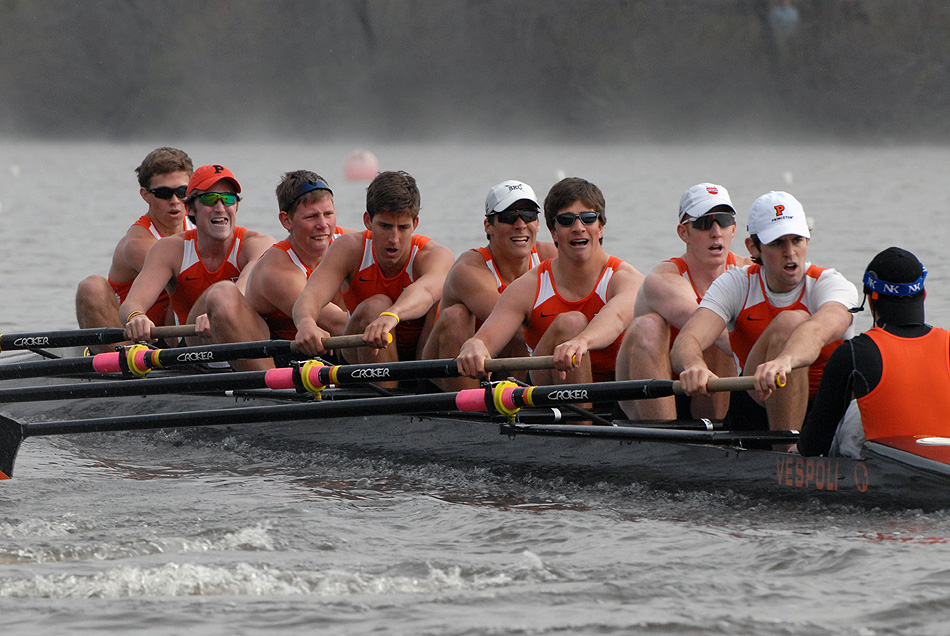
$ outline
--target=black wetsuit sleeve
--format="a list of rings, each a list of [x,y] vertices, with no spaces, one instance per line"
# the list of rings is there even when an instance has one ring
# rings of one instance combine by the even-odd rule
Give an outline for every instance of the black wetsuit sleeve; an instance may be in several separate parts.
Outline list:
[[[804,456],[826,455],[829,451],[838,426],[853,398],[866,395],[881,379],[882,360],[878,348],[870,338],[862,334],[851,340],[843,342],[833,353],[824,367],[819,390],[803,425],[798,443],[798,451]]]

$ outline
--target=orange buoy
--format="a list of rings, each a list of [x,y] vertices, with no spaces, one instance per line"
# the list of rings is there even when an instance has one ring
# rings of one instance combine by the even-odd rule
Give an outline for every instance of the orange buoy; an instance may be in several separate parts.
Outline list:
[[[344,165],[344,176],[349,180],[363,180],[370,181],[377,175],[379,168],[377,159],[371,152],[364,150],[354,150],[347,158]]]

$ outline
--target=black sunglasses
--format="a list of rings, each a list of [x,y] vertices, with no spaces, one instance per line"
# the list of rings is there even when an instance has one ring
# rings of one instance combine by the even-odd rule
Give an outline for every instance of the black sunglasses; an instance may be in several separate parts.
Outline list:
[[[510,209],[502,212],[498,212],[491,215],[496,218],[498,222],[506,224],[514,224],[519,217],[526,223],[530,223],[538,220],[539,211],[534,209]]]
[[[699,230],[709,230],[715,221],[722,228],[726,228],[736,224],[735,217],[732,213],[713,213],[704,215],[692,221],[692,228]]]
[[[185,199],[187,191],[187,186],[184,185],[173,188],[166,186],[162,186],[154,188],[145,188],[147,192],[152,194],[159,199],[170,200],[173,195],[178,197],[181,201]]]
[[[584,225],[592,225],[601,218],[600,212],[592,211],[586,211],[579,213],[571,213],[567,212],[559,214],[554,217],[554,221],[559,225],[563,227],[572,227],[579,218]]]

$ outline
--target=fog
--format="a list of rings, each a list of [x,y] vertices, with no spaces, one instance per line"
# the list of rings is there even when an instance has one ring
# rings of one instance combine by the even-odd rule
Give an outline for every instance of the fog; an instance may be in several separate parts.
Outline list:
[[[950,9],[947,2],[878,0],[717,0],[642,1],[360,0],[203,1],[179,0],[0,0],[0,135],[7,137],[134,139],[316,139],[353,141],[424,139],[651,141],[757,137],[795,139],[807,136],[835,141],[947,141],[950,136]]]

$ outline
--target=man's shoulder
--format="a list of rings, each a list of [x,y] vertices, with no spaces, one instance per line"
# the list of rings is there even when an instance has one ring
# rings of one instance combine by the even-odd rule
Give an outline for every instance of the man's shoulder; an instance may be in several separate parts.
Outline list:
[[[295,264],[288,253],[281,249],[267,249],[255,264],[254,271],[248,283],[249,290],[252,283],[263,283],[268,286],[277,285],[289,277],[295,278],[300,277],[306,278],[305,272]]]
[[[473,248],[465,251],[456,258],[449,272],[449,277],[446,282],[458,285],[465,285],[467,278],[471,278],[480,279],[484,277],[494,279],[487,262],[477,248]]]
[[[646,279],[652,280],[656,283],[663,281],[669,282],[672,277],[681,277],[680,270],[676,263],[673,259],[667,259],[659,263],[646,275]]]
[[[426,241],[420,246],[416,261],[418,264],[427,263],[431,265],[433,263],[438,263],[440,268],[443,268],[446,273],[453,265],[456,259],[454,254],[448,247],[443,245],[428,237],[414,234],[414,238],[420,236]]]
[[[149,228],[137,222],[129,227],[119,242],[130,241],[128,240],[141,241],[148,241],[155,242],[159,240],[149,229]]]
[[[487,263],[481,250],[485,248],[473,248],[463,251],[456,259],[453,268],[457,267],[462,268],[473,267],[487,270]]]

